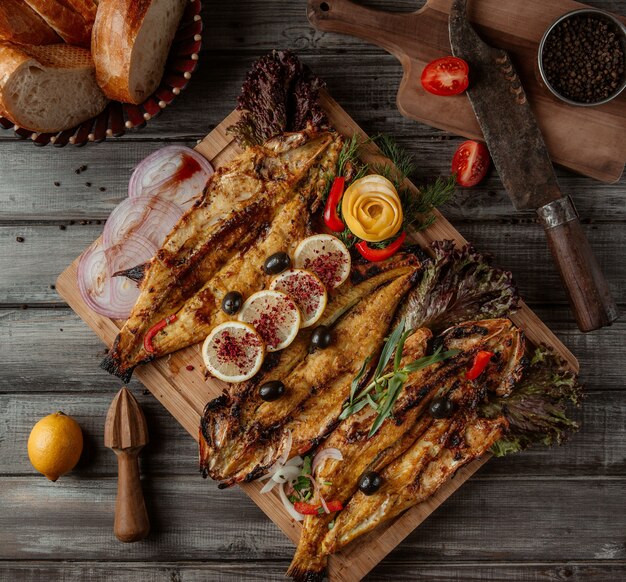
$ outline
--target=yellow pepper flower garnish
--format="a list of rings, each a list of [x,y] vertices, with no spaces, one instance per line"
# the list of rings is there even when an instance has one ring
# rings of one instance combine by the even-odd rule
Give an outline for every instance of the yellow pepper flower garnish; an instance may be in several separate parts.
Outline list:
[[[403,213],[400,198],[392,182],[380,175],[374,174],[365,176],[353,182],[344,193],[342,201],[342,213],[345,223],[355,236],[369,242],[377,242],[385,240],[396,234],[401,228],[403,220]]]

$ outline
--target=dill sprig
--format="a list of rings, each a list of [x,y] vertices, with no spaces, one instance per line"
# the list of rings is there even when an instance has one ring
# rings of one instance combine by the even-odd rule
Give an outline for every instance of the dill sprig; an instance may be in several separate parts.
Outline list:
[[[377,145],[383,155],[392,162],[392,166],[378,164],[376,167],[376,172],[390,179],[398,188],[405,179],[413,174],[416,169],[416,165],[411,154],[399,145],[391,136],[384,134],[378,134],[372,138],[372,142]]]
[[[407,188],[400,188],[398,191],[402,204],[404,215],[403,228],[410,226],[417,230],[424,230],[435,221],[435,216],[432,211],[433,209],[442,205],[449,201],[454,195],[456,191],[456,184],[454,175],[446,177],[437,177],[435,181],[425,185],[420,188],[418,194]]]

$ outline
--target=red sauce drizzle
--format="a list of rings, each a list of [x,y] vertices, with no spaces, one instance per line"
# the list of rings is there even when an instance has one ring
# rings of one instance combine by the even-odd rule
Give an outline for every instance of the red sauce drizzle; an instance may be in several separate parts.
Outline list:
[[[172,181],[177,182],[182,182],[186,180],[196,173],[202,170],[202,168],[197,160],[187,155],[183,154],[181,158],[181,165],[177,169],[175,173],[172,177]]]

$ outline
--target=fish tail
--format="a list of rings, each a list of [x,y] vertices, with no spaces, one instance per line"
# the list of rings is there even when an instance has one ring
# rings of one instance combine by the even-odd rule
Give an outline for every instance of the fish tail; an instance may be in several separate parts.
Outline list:
[[[124,367],[119,355],[117,348],[118,339],[116,339],[115,343],[108,353],[102,361],[100,367],[113,375],[117,376],[124,384],[128,384],[130,381],[133,373],[134,367]]]
[[[321,548],[322,541],[328,531],[328,525],[334,518],[334,514],[316,516],[307,516],[303,524],[303,528],[293,560],[286,574],[297,582],[321,582],[325,576],[328,558]]]
[[[112,277],[125,277],[133,281],[138,284],[142,283],[145,277],[147,269],[150,263],[148,262],[141,264],[137,265],[129,269],[121,270],[113,273]]]
[[[327,559],[324,555],[323,564],[314,566],[309,563],[299,563],[298,554],[296,554],[285,576],[292,578],[296,582],[322,582],[326,574],[326,565]],[[310,558],[307,562],[311,562]]]

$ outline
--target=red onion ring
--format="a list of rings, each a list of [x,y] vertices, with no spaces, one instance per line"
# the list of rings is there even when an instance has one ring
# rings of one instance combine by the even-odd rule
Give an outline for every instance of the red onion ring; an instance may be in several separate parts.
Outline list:
[[[198,196],[202,193],[209,177],[214,171],[208,160],[192,149],[182,146],[168,146],[158,150],[147,157],[136,167],[130,179],[128,192],[130,199],[145,195],[155,196],[174,203],[183,210],[187,210]]]
[[[142,235],[158,248],[162,246],[165,239],[183,214],[182,210],[173,203],[153,196],[146,195],[135,198],[128,198],[121,202],[112,212],[103,230],[103,244],[106,249],[118,245],[122,245],[137,235]]]
[[[82,254],[78,264],[77,275],[78,287],[84,302],[95,312],[113,319],[123,319],[127,318],[139,297],[140,291],[134,282],[124,277],[111,277],[111,273],[143,263],[150,259],[156,251],[156,247],[149,241],[143,237],[137,236],[125,243],[123,247],[117,248],[108,257],[101,240],[97,240]]]
[[[316,454],[312,462],[311,473],[314,474],[318,466],[325,460],[330,458],[335,460],[342,461],[343,457],[341,451],[335,448],[328,448],[322,450]]]

